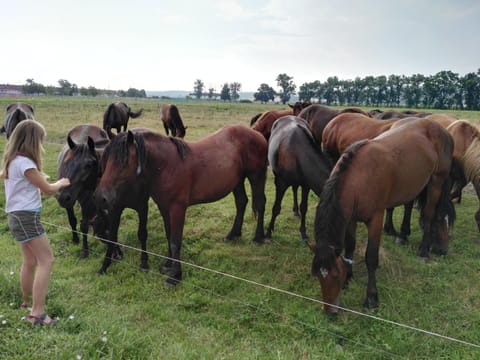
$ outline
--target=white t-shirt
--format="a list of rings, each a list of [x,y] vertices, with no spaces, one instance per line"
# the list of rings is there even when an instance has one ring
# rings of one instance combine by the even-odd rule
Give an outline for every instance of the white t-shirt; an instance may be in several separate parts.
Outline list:
[[[41,198],[41,194],[39,188],[32,184],[25,175],[25,171],[32,168],[37,169],[36,164],[28,157],[17,155],[14,160],[10,163],[8,171],[8,179],[4,179],[6,203],[6,212],[8,213],[13,211],[26,210],[36,210],[40,209],[42,205]]]

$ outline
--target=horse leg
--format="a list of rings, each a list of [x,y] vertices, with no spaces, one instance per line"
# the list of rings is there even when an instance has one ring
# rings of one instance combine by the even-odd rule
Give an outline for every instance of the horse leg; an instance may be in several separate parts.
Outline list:
[[[169,134],[169,129],[165,122],[163,124],[167,137]]]
[[[264,219],[266,200],[265,192],[266,174],[266,168],[265,168],[252,175],[249,175],[248,178],[250,183],[252,196],[252,206],[253,210],[256,215],[257,219],[257,224],[253,241],[255,243],[260,244],[264,243],[265,239],[264,228]]]
[[[79,238],[78,234],[76,230],[77,224],[77,219],[76,219],[73,207],[68,207],[70,208],[66,208],[68,218],[70,226],[72,230],[72,241],[74,244],[78,244],[79,242]]]
[[[308,200],[309,188],[305,186],[301,187],[302,192],[301,196],[300,213],[301,214],[300,227],[299,232],[300,230],[301,237],[304,242],[308,242],[308,237],[306,233],[306,215],[308,207]]]
[[[236,214],[232,228],[225,238],[225,241],[232,241],[236,237],[240,237],[241,235],[242,226],[246,207],[248,202],[248,198],[245,190],[244,181],[242,179],[233,191],[234,196],[235,198]]]
[[[137,209],[137,213],[139,218],[139,223],[137,233],[138,238],[140,242],[142,251],[141,250],[140,266],[140,270],[144,272],[149,272],[148,255],[146,251],[146,246],[148,234],[147,228],[148,210],[148,199],[143,203],[147,205],[141,207],[143,208]]]
[[[272,236],[272,232],[274,229],[274,225],[276,218],[279,214],[281,210],[281,204],[284,194],[288,187],[280,178],[280,177],[275,176],[275,187],[276,191],[275,200],[272,210],[271,219],[269,225],[267,229],[266,238],[270,240]]]
[[[166,286],[174,286],[178,284],[182,279],[182,272],[180,260],[180,257],[182,242],[183,231],[185,219],[186,208],[180,205],[172,205],[169,212],[170,224],[170,231],[171,229],[169,244],[170,251],[172,264],[166,280]]]
[[[404,205],[404,214],[401,226],[400,233],[397,234],[396,241],[397,244],[402,245],[406,244],[408,241],[408,236],[410,235],[411,225],[411,219],[414,202],[415,201],[412,201],[405,204]]]
[[[82,218],[80,224],[80,230],[82,234],[82,248],[80,256],[80,258],[87,258],[89,255],[89,249],[87,235],[88,237],[89,223],[89,219],[84,215],[82,210]]]
[[[393,214],[394,208],[389,208],[387,209],[386,210],[385,221],[384,225],[383,230],[387,235],[393,236],[397,236],[397,232],[395,229],[393,222]]]
[[[117,245],[119,223],[120,223],[121,212],[115,215],[109,222],[109,239],[107,239],[107,248],[105,256],[101,267],[96,273],[100,275],[106,273],[107,268],[111,265],[112,258],[116,253],[118,249],[118,243]]]
[[[296,185],[292,185],[293,203],[293,209],[292,209],[294,216],[299,217],[300,217],[298,202],[298,186]]]
[[[163,214],[160,209],[159,209],[162,215],[166,236],[168,248],[166,259],[163,266],[161,267],[160,272],[160,273],[164,274],[168,274],[170,272],[172,265],[172,258],[171,260],[172,254],[170,244],[170,235],[171,233],[170,228],[170,224],[169,215],[167,214]]]
[[[370,308],[377,308],[379,303],[378,296],[378,292],[376,284],[376,269],[378,268],[379,258],[379,248],[382,229],[383,211],[382,213],[373,216],[367,225],[368,229],[368,239],[365,257],[368,275],[368,281],[366,295],[366,299],[363,306]]]

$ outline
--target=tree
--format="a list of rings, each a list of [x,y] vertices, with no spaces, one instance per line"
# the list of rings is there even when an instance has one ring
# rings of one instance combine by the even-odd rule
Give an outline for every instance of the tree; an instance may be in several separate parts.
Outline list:
[[[241,89],[241,84],[237,82],[234,82],[230,84],[230,88],[231,98],[233,101],[237,101],[240,97],[239,93]]]
[[[197,79],[194,84],[194,89],[193,94],[197,99],[201,99],[201,98],[203,94],[203,90],[205,86],[202,80],[198,79]]]
[[[208,97],[209,100],[213,100],[211,99],[215,97],[215,89],[213,88],[209,88],[207,97]]]
[[[267,103],[271,100],[273,101],[276,94],[274,89],[267,84],[263,83],[262,83],[253,96],[255,101],[259,101],[263,103]]]
[[[228,83],[225,83],[222,88],[220,95],[220,99],[224,101],[230,101],[231,99],[230,91],[230,87],[229,87]]]
[[[278,94],[282,103],[285,104],[289,101],[292,95],[295,95],[295,92],[296,86],[293,81],[293,77],[291,77],[286,74],[279,74],[276,79],[277,83],[277,84],[281,89],[280,93]]]
[[[26,80],[26,84],[22,86],[22,90],[24,94],[36,94],[45,93],[46,91],[44,85],[34,82],[33,78],[31,78]]]

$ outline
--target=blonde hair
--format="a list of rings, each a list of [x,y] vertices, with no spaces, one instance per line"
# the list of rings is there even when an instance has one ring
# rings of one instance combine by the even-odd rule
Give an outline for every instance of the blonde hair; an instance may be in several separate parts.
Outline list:
[[[5,147],[2,164],[0,170],[0,178],[7,179],[8,177],[8,169],[10,164],[16,156],[20,154],[29,158],[35,163],[39,171],[42,172],[42,159],[41,157],[44,151],[42,144],[46,136],[46,131],[42,124],[34,120],[23,120],[16,126],[9,139]]]

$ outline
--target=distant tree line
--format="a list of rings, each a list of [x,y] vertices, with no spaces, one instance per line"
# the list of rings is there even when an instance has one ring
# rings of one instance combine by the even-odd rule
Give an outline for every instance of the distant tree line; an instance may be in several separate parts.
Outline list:
[[[147,96],[145,90],[139,90],[134,88],[130,88],[126,91],[122,90],[112,90],[98,89],[92,86],[87,88],[83,87],[78,88],[77,84],[71,84],[68,80],[62,79],[58,80],[58,87],[52,86],[45,86],[34,81],[35,80],[31,78],[26,80],[26,82],[22,87],[23,94],[39,95],[43,94],[48,95],[75,96],[77,95],[86,96],[110,96],[129,97],[146,98]]]
[[[409,76],[399,75],[358,77],[353,80],[340,80],[336,76],[328,78],[325,82],[315,81],[301,85],[298,94],[301,101],[313,100],[330,105],[343,105],[389,107],[405,106],[411,108],[460,109],[475,110],[480,110],[480,68],[476,73],[472,72],[462,76],[451,71],[443,71],[431,76],[426,76],[419,74]]]

